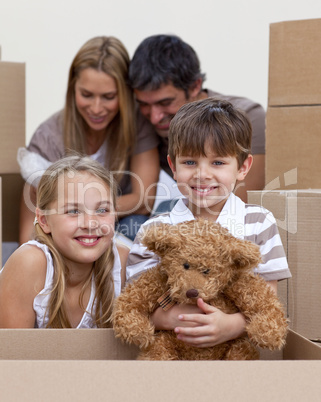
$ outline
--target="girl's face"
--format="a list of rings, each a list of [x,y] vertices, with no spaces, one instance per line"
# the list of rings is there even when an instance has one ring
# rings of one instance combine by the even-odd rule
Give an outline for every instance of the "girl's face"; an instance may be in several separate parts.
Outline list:
[[[90,129],[95,132],[104,131],[106,128],[115,117],[119,111],[119,103],[118,92],[116,82],[111,76],[101,71],[98,71],[92,68],[86,68],[80,72],[79,76],[75,84],[75,102],[78,111],[85,121]]]
[[[70,172],[60,176],[58,180],[57,193],[57,199],[49,205],[48,215],[43,214],[41,211],[37,210],[37,219],[44,232],[51,235],[57,249],[65,258],[69,262],[68,266],[72,266],[76,264],[86,264],[91,267],[93,262],[97,260],[111,245],[114,232],[115,218],[114,207],[110,191],[107,185],[100,179],[86,172]]]

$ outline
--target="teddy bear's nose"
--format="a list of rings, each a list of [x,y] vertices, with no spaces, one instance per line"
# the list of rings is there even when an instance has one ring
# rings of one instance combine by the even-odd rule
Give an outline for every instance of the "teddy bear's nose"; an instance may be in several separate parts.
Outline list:
[[[186,291],[186,296],[189,298],[196,298],[198,296],[199,292],[195,289],[190,289]]]

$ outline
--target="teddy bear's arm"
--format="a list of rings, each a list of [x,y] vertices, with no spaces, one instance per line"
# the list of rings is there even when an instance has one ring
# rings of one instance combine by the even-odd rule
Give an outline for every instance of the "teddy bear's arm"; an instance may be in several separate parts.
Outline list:
[[[285,315],[284,309],[278,298],[262,277],[251,274],[244,274],[239,277],[237,281],[228,288],[226,292],[227,296],[234,301],[240,312],[245,316],[247,323],[246,330],[249,337],[256,345],[264,348],[275,349],[279,349],[284,346],[288,325]]]
[[[145,348],[153,342],[154,338],[154,327],[150,320],[150,315],[158,305],[157,300],[167,289],[167,277],[161,273],[157,266],[145,272],[136,280],[132,283],[126,286],[120,296],[116,299],[112,318],[115,334],[118,337],[129,343],[132,343],[140,347]]]

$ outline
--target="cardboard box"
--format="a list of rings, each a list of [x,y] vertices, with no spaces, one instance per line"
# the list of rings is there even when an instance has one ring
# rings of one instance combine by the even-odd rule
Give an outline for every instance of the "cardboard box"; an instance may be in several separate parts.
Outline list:
[[[266,124],[266,188],[275,190],[282,189],[296,189],[321,188],[321,161],[320,157],[321,141],[321,106],[302,106],[300,107],[269,107],[267,111]]]
[[[270,25],[269,73],[268,102],[268,106],[309,105],[321,104],[321,19],[311,19],[309,20],[303,20],[274,23]]]
[[[214,399],[218,401],[266,401],[277,400],[288,401],[319,400],[321,393],[319,375],[321,368],[321,348],[290,330],[287,344],[283,356],[284,361],[240,361],[234,362],[212,361],[188,361],[162,362],[132,361],[136,352],[131,348],[125,347],[113,337],[113,330],[32,330],[0,330],[0,380],[1,398],[6,401],[28,400],[33,401],[107,401],[192,401],[206,402]],[[24,360],[33,356],[42,360]]]
[[[279,282],[280,297],[286,306],[291,328],[309,339],[321,338],[321,322],[320,318],[321,295],[320,289],[321,279],[321,271],[320,267],[321,255],[321,190],[300,190],[284,191],[279,191],[248,192],[249,203],[262,205],[273,213],[276,219],[292,276],[288,281]]]
[[[25,146],[25,63],[13,63],[0,61],[0,149],[0,173],[19,173],[20,171],[17,161],[17,148]]]

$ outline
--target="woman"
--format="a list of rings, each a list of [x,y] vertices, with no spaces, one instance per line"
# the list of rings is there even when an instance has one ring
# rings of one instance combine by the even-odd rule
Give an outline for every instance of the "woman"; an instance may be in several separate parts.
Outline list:
[[[120,188],[120,193],[117,200],[117,210],[120,221],[120,230],[130,238],[134,237],[141,223],[145,221],[151,209],[156,191],[159,169],[157,146],[158,140],[151,126],[136,110],[132,91],[127,84],[129,57],[125,48],[119,40],[113,37],[96,37],[86,42],[77,53],[70,67],[65,106],[63,111],[56,113],[38,127],[32,138],[27,150],[23,149],[18,151],[18,158],[21,168],[22,175],[27,182],[21,204],[20,219],[20,242],[24,243],[32,237],[34,209],[37,183],[42,172],[52,163],[73,151],[89,156],[103,164],[112,173]]]

